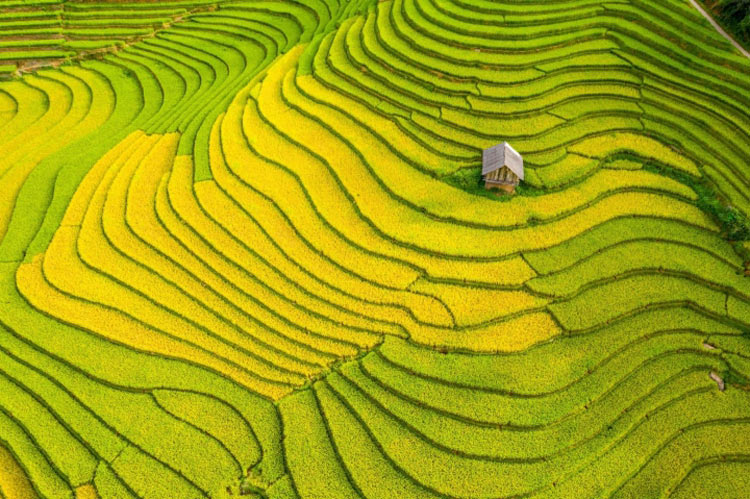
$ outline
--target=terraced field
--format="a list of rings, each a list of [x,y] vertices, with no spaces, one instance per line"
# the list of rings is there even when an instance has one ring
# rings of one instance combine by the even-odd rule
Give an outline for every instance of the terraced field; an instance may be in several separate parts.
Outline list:
[[[684,0],[161,0],[2,0],[0,9],[0,498],[185,498],[238,496],[278,498],[743,497],[750,496],[750,64]],[[481,150],[506,140],[525,156],[526,178],[514,197],[485,194],[479,184]]]

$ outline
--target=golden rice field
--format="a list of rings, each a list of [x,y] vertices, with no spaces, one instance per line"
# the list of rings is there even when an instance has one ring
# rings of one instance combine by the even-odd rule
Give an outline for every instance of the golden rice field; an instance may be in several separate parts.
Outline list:
[[[289,498],[746,498],[750,492],[750,64],[685,0],[1,0],[0,5],[0,498],[100,499]],[[513,197],[484,192],[479,179],[483,149],[507,140],[525,157],[525,180]]]

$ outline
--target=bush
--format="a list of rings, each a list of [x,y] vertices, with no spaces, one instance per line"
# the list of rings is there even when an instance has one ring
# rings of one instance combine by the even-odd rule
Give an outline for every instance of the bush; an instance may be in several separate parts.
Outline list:
[[[715,5],[718,10],[720,20],[735,33],[739,37],[746,43],[750,42],[750,0],[719,0]]]
[[[750,240],[750,219],[734,207],[723,202],[713,188],[703,179],[699,179],[669,167],[648,163],[643,166],[645,170],[665,175],[683,183],[695,191],[698,196],[697,207],[713,218],[719,226],[724,237],[730,241],[745,241]]]

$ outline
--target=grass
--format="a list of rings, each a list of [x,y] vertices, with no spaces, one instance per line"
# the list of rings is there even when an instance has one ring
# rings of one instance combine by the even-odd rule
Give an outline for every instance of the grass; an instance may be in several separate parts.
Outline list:
[[[660,167],[659,165],[647,163],[644,168],[670,177],[688,186],[698,195],[697,206],[713,218],[721,229],[723,236],[728,240],[733,242],[750,240],[750,221],[746,215],[721,199],[715,189],[708,182],[699,180],[668,167]]]
[[[513,495],[556,497],[730,497],[743,494],[750,451],[747,426],[750,237],[748,64],[684,1],[622,1],[348,0],[97,2],[3,2],[0,19],[0,146],[0,257],[0,493],[4,497],[303,497],[491,497]],[[526,175],[514,196],[487,192],[480,181],[481,150],[506,139],[525,157]],[[727,387],[722,393],[709,373],[719,373]]]
[[[6,496],[31,499],[36,496],[33,486],[26,474],[17,462],[15,458],[7,448],[3,447],[0,451],[0,463],[3,479],[0,483],[0,488]]]

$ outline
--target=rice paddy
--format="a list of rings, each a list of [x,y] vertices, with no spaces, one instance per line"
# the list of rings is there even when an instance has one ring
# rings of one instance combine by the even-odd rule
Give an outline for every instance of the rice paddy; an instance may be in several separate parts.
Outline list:
[[[277,498],[744,497],[750,495],[750,65],[686,0],[380,0],[3,0],[0,11],[0,498]],[[483,149],[508,140],[525,158],[525,179],[513,197],[489,193],[479,184]]]

